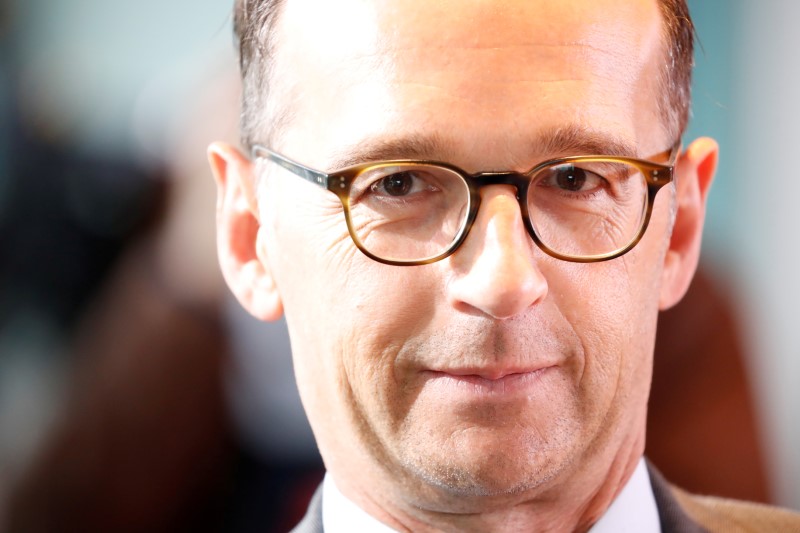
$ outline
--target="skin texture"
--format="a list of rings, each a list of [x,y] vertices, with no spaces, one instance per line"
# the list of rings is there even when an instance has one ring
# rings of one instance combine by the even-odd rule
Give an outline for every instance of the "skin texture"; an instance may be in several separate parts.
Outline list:
[[[398,530],[493,531],[581,531],[596,521],[629,477],[642,453],[657,311],[675,304],[685,291],[697,263],[706,194],[715,169],[717,149],[713,140],[699,139],[680,156],[677,185],[660,192],[649,229],[636,249],[619,259],[597,264],[567,263],[544,255],[526,234],[512,188],[499,185],[483,189],[481,211],[467,240],[455,254],[439,263],[417,267],[391,267],[367,259],[351,243],[337,197],[265,162],[254,164],[228,145],[212,145],[209,156],[218,184],[218,240],[223,274],[239,300],[256,316],[267,321],[286,313],[299,389],[327,468],[344,494],[375,517]],[[659,62],[663,61],[662,23],[656,2],[621,0],[579,1],[389,0],[385,2],[301,0],[287,4],[278,25],[274,97],[288,117],[273,148],[307,165],[325,170],[373,158],[426,158],[450,161],[469,171],[525,170],[550,157],[605,152],[645,157],[663,151],[674,142],[657,112]]]

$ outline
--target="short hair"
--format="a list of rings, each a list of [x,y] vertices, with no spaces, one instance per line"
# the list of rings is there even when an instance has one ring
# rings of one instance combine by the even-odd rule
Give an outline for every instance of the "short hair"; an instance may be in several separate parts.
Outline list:
[[[275,103],[269,100],[271,82],[277,20],[282,7],[287,0],[236,0],[234,10],[234,30],[238,43],[242,85],[241,134],[244,145],[250,148],[253,144],[270,142],[276,130],[286,117]],[[688,122],[690,111],[692,70],[694,66],[693,56],[695,31],[689,12],[686,0],[658,0],[664,21],[664,36],[669,44],[659,82],[663,96],[657,103],[659,113],[663,117],[665,129],[674,140],[684,132]]]

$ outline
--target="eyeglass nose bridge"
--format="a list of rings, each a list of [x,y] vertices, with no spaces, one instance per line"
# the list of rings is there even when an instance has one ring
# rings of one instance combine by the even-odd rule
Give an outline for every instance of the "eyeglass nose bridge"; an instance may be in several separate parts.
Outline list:
[[[465,227],[454,246],[452,252],[459,247],[467,237],[471,230],[477,217],[481,203],[480,190],[485,187],[497,185],[508,185],[514,187],[516,199],[519,207],[522,220],[529,235],[536,245],[549,254],[549,248],[541,241],[532,224],[528,208],[527,196],[532,177],[528,174],[512,171],[494,172],[490,171],[465,175],[464,177],[469,189],[471,198],[471,205]]]
[[[531,178],[530,175],[514,171],[503,171],[499,172],[481,172],[468,175],[468,182],[472,187],[473,183],[476,188],[480,188],[491,185],[510,185],[515,186],[518,190],[527,186]]]
[[[488,186],[499,185],[509,185],[514,187],[516,192],[515,195],[523,215],[527,215],[527,202],[522,200],[526,195],[531,179],[531,175],[513,171],[503,171],[501,172],[482,172],[466,176],[466,180],[471,193],[478,198],[478,202],[480,202],[480,189]]]

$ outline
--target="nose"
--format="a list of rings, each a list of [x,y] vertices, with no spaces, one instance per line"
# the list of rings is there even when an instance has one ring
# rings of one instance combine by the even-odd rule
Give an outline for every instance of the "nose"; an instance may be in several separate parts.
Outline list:
[[[483,187],[481,194],[481,206],[473,226],[465,242],[448,260],[456,275],[447,288],[453,306],[474,308],[496,319],[508,319],[520,313],[547,296],[548,285],[534,258],[535,245],[527,233],[513,187],[505,185]]]

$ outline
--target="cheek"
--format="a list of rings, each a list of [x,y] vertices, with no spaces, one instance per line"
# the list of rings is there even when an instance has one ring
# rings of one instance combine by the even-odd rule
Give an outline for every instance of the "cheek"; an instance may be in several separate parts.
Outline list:
[[[337,345],[345,319],[352,311],[350,273],[341,267],[351,262],[358,251],[352,246],[338,199],[329,193],[309,187],[292,176],[270,176],[271,182],[260,191],[260,216],[262,224],[258,245],[274,281],[282,302],[290,335],[298,380],[315,381],[322,375],[331,375],[334,371],[332,358],[325,355],[325,348]]]
[[[344,397],[350,403],[388,405],[388,400],[372,400],[394,394],[396,357],[407,340],[423,329],[433,315],[432,294],[437,284],[430,277],[431,269],[399,268],[374,262],[358,251],[349,236],[340,205],[310,208],[302,205],[274,206],[274,216],[266,220],[265,250],[282,299],[292,342],[296,373],[302,387],[312,391],[300,393],[327,397],[328,403]]]
[[[405,384],[402,354],[412,338],[420,335],[433,316],[433,307],[423,290],[426,284],[423,276],[413,274],[413,268],[400,269],[378,264],[359,254],[348,260],[342,259],[342,265],[350,265],[339,278],[343,283],[331,281],[324,287],[325,295],[287,307],[287,319],[292,337],[296,372],[306,410],[318,437],[327,440],[319,446],[325,449],[328,438],[341,441],[338,445],[352,450],[356,443],[351,438],[377,449],[401,428],[413,403],[413,393]]]
[[[657,310],[657,292],[653,295],[652,289],[657,269],[652,261],[645,264],[641,257],[632,256],[633,252],[621,258],[610,262],[585,265],[572,265],[551,276],[551,291],[564,318],[581,344],[583,357],[580,363],[579,388],[588,401],[580,403],[590,409],[609,410],[614,397],[624,396],[647,381],[650,370]],[[567,288],[554,290],[553,283]]]
[[[582,288],[581,300],[585,303],[584,316],[592,324],[587,324],[588,329],[622,347],[621,352],[630,352],[641,355],[652,352],[659,301],[659,295],[665,255],[669,243],[670,213],[670,197],[666,194],[659,194],[647,231],[636,247],[626,255],[611,261],[588,265],[570,282]]]
[[[420,336],[430,334],[429,327],[435,315],[433,292],[436,284],[421,271],[412,267],[401,268],[378,264],[368,259],[357,257],[353,263],[360,264],[360,268],[351,268],[349,276],[348,295],[349,308],[339,308],[346,318],[346,328],[339,330],[338,341],[345,351],[342,358],[348,380],[353,388],[365,396],[381,397],[385,394],[392,394],[402,380],[402,356],[404,349]]]

